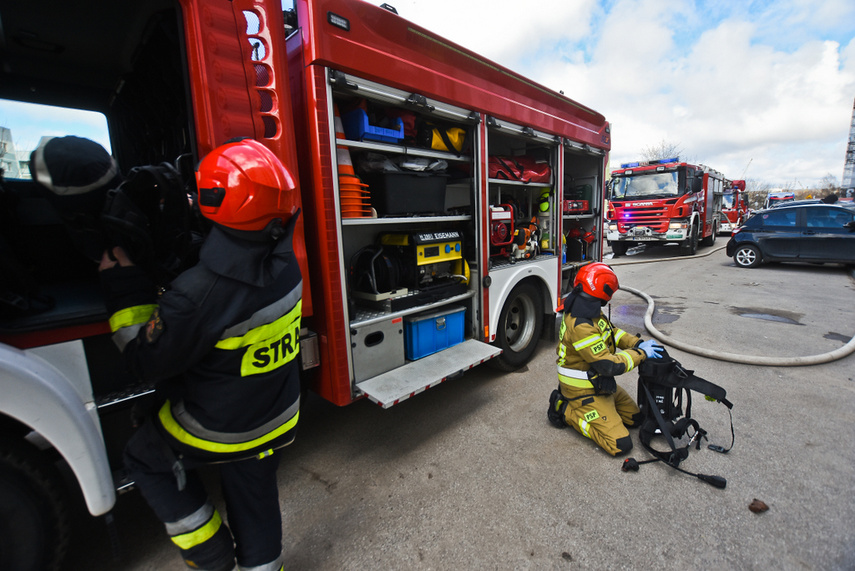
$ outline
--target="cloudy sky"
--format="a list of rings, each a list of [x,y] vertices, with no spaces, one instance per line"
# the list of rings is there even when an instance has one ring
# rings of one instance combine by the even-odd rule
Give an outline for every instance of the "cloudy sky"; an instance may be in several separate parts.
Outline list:
[[[612,167],[639,158],[643,149],[664,142],[680,147],[684,159],[709,165],[733,179],[745,177],[776,186],[795,188],[812,187],[829,174],[841,182],[855,93],[855,0],[715,0],[708,2],[684,0],[529,0],[517,3],[500,0],[370,0],[373,4],[390,3],[401,16],[573,98],[605,115],[612,124]],[[67,115],[51,115],[50,134],[75,133],[102,141],[103,118],[89,117],[83,125]],[[0,102],[0,125],[15,126],[31,117],[44,119],[46,114]],[[37,142],[15,138],[19,147],[32,148]],[[13,128],[13,135],[25,130]]]
[[[683,157],[715,168],[730,178],[758,179],[774,186],[811,187],[829,173],[841,182],[855,95],[855,0],[719,0],[710,2],[679,0],[530,0],[522,2],[487,0],[371,0],[375,5],[387,1],[403,17],[558,91],[602,113],[612,124],[612,167],[638,158],[643,148],[665,141],[681,148]]]

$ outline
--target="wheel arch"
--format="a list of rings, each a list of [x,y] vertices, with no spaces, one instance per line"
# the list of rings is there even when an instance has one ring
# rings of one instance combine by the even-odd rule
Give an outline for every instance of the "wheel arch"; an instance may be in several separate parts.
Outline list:
[[[493,285],[490,289],[490,309],[489,322],[490,342],[495,341],[501,312],[510,295],[514,288],[523,283],[532,284],[540,294],[541,312],[546,316],[557,313],[558,289],[554,279],[550,280],[550,276],[543,268],[533,265],[524,265],[519,268],[510,279],[503,280],[499,283],[494,278]]]
[[[4,421],[0,425],[5,434],[20,438],[31,430],[36,432],[52,446],[69,465],[82,492],[88,509],[95,517],[108,512],[115,503],[115,490],[93,398],[81,395],[80,384],[70,378],[80,374],[80,367],[86,365],[81,342],[77,342],[42,348],[39,356],[33,350],[25,351],[0,344],[0,411]],[[44,357],[50,358],[51,354],[62,355],[63,370],[70,370],[68,376]],[[75,362],[68,362],[69,352],[76,355]],[[61,348],[59,352],[50,349]]]

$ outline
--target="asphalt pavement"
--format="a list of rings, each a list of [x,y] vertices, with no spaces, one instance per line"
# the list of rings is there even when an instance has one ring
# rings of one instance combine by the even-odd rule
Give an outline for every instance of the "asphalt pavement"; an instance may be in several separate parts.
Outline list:
[[[546,420],[547,397],[556,384],[554,343],[543,341],[534,360],[521,371],[503,374],[484,365],[385,411],[365,400],[340,409],[312,395],[305,404],[296,443],[284,451],[279,473],[287,569],[315,570],[482,569],[847,570],[855,567],[855,356],[810,367],[755,366],[720,361],[669,348],[671,355],[696,374],[724,387],[733,404],[734,447],[728,454],[693,448],[681,468],[727,478],[727,487],[721,490],[658,463],[641,465],[639,472],[621,472],[622,460],[610,457],[571,428],[555,429]],[[646,292],[656,301],[653,325],[669,336],[699,347],[749,355],[788,356],[822,354],[842,347],[855,333],[855,278],[840,266],[782,264],[740,269],[723,253],[721,241],[688,260],[669,247],[644,249],[612,262],[621,284]],[[115,513],[123,559],[112,562],[108,537],[101,526],[82,517],[69,563],[71,569],[175,570],[184,568],[164,533],[135,492],[121,497]],[[692,415],[709,434],[709,444],[731,445],[730,417],[725,406],[695,396]],[[647,302],[622,290],[611,305],[613,322],[648,339],[643,322]],[[617,381],[632,394],[636,394],[636,374],[631,372]],[[632,458],[647,459],[634,430]],[[769,510],[758,514],[748,509],[754,498],[766,503]]]

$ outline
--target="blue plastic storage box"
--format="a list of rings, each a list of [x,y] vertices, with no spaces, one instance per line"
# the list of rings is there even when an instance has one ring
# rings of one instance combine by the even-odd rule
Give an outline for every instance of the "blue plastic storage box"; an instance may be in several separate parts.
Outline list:
[[[400,143],[404,138],[404,126],[401,118],[397,117],[395,121],[396,129],[385,128],[369,125],[368,118],[366,112],[362,109],[356,109],[347,113],[342,116],[342,123],[347,139],[360,141],[367,140],[391,143]]]
[[[408,360],[416,360],[464,342],[464,324],[465,308],[461,306],[449,306],[437,311],[417,314],[405,318],[404,338],[405,342],[405,353]]]

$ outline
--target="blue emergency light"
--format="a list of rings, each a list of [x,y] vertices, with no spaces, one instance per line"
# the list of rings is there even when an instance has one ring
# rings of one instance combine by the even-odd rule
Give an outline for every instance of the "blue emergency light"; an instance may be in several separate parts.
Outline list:
[[[638,167],[679,162],[679,157],[675,157],[673,158],[656,160],[648,161],[638,161],[630,163],[624,163],[620,165],[622,169]]]

